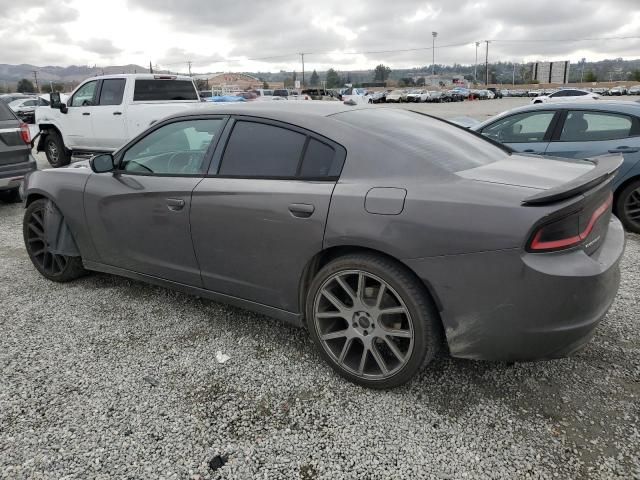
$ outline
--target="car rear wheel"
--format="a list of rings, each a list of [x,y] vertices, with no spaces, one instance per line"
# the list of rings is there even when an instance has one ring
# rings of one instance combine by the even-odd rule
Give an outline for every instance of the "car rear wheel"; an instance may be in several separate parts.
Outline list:
[[[623,224],[626,230],[636,233],[640,233],[640,180],[635,180],[624,188],[617,197],[616,206],[616,213]]]
[[[28,254],[35,268],[47,279],[58,282],[67,282],[78,278],[86,273],[80,256],[68,256],[56,253],[52,251],[47,238],[47,225],[45,212],[49,201],[44,199],[38,199],[29,205],[25,212],[23,223],[23,237]]]
[[[48,133],[45,142],[45,152],[48,161],[52,167],[57,168],[69,165],[71,159],[71,155],[65,147],[59,132],[53,131]]]
[[[322,356],[336,372],[353,382],[372,388],[391,388],[407,382],[434,358],[442,342],[440,322],[436,311],[423,285],[402,266],[388,259],[369,254],[353,254],[332,261],[318,272],[308,292],[305,312],[309,331]]]

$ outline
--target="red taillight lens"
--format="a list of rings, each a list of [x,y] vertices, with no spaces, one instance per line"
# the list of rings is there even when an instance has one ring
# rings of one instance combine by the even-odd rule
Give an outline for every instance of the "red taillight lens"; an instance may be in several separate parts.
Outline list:
[[[24,123],[20,123],[20,135],[25,144],[30,144],[31,140],[30,136],[30,132],[28,124]]]
[[[577,246],[589,236],[598,220],[611,209],[614,194],[610,193],[606,201],[596,208],[588,219],[584,228],[580,230],[580,212],[547,224],[539,228],[533,236],[528,249],[535,252],[563,250]]]

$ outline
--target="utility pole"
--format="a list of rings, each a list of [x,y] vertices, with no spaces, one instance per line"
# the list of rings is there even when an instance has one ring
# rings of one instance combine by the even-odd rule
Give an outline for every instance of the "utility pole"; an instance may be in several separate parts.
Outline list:
[[[187,64],[188,66],[189,76],[192,76],[192,72],[191,69],[192,65],[192,61],[188,61]]]
[[[434,31],[432,34],[433,39],[432,46],[432,77],[435,77],[435,40],[438,34],[439,33]]]
[[[478,55],[478,47],[480,46],[480,42],[478,41],[475,42],[476,50],[475,60],[474,73],[474,83],[477,83],[477,75]]]
[[[34,76],[36,89],[37,93],[41,93],[40,92],[38,81],[37,72],[35,69],[34,71],[32,71]]]
[[[302,67],[302,87],[304,90],[305,84],[305,74],[304,53],[300,53],[301,57]]]
[[[485,40],[486,46],[485,69],[486,69],[485,81],[485,85],[488,85],[489,83],[489,79],[488,60],[489,45],[490,41],[489,40]]]
[[[581,62],[582,64],[581,74],[581,78],[580,82],[583,83],[584,79],[584,72],[586,60],[586,58],[582,58]]]
[[[152,74],[154,73],[153,70],[152,62],[150,60],[149,63],[149,73]]]
[[[514,61],[513,66],[513,76],[512,85],[515,86],[515,73],[516,65]]]

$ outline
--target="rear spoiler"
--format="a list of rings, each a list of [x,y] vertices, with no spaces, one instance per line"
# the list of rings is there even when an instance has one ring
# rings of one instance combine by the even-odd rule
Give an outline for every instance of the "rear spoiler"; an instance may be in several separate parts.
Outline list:
[[[536,194],[523,200],[523,205],[536,205],[552,203],[569,198],[588,191],[595,186],[613,178],[624,160],[622,154],[608,154],[588,159],[585,160],[594,163],[595,167],[587,173],[576,178],[564,184],[549,189]]]

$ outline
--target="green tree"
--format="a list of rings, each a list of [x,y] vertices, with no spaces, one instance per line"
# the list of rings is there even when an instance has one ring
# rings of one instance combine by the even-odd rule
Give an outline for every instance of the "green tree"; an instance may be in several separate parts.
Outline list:
[[[270,88],[269,85],[266,80],[263,80],[263,83],[262,88],[264,89],[268,89]]]
[[[17,92],[22,93],[31,93],[35,92],[35,88],[33,84],[30,80],[23,78],[18,82],[17,87]]]
[[[640,69],[635,69],[637,70],[632,71],[630,77],[631,77],[630,79],[637,82],[640,82]]]
[[[319,83],[319,76],[316,71],[315,69],[314,69],[310,78],[310,86],[317,86]]]
[[[415,84],[415,82],[413,78],[409,77],[404,77],[400,79],[398,85],[401,87],[414,86]]]
[[[416,82],[416,86],[425,86],[425,78],[423,77],[419,77]]]
[[[59,83],[53,83],[51,84],[44,84],[41,88],[42,93],[51,93],[52,91],[57,92],[63,92],[65,88],[63,84]]]
[[[589,70],[589,71],[585,73],[584,80],[586,82],[597,82],[597,75],[591,70]]]
[[[375,69],[374,72],[374,81],[377,82],[384,82],[388,79],[391,72],[391,69],[383,64],[379,64]]]
[[[336,72],[333,68],[329,68],[327,71],[326,76],[326,84],[327,88],[336,88],[341,86],[342,82],[340,77],[337,71]]]

